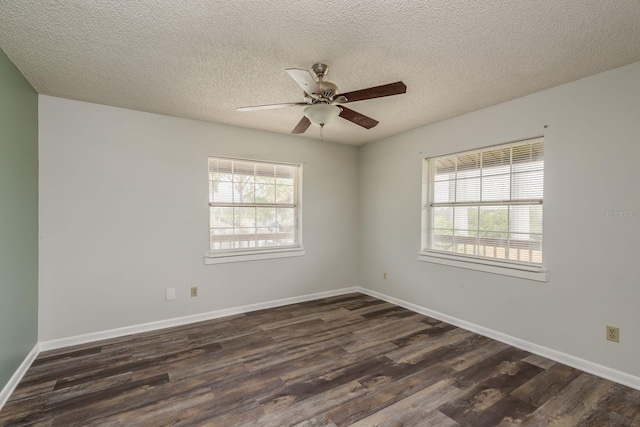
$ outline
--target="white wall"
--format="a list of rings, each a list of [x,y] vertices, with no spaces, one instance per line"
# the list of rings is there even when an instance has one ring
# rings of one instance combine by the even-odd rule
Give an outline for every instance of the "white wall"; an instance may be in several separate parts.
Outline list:
[[[40,203],[40,299],[39,340],[43,341],[283,298],[303,295],[357,285],[357,219],[358,151],[356,147],[316,141],[49,97],[40,95],[39,109]],[[203,257],[208,248],[207,155],[217,155],[298,163],[303,163],[303,237],[307,255],[300,257],[204,266]],[[179,298],[168,302],[163,299],[166,287],[175,287]],[[188,297],[189,286],[199,285],[199,297]]]
[[[606,218],[602,211],[640,211],[640,62],[628,66],[412,131],[362,147],[360,155],[360,262],[362,286],[472,323],[634,375],[640,375],[640,245],[640,218]],[[547,284],[417,261],[421,224],[421,158],[518,140],[545,134],[544,254],[550,278]],[[605,341],[605,324],[620,326],[621,343],[617,344]],[[382,280],[382,271],[389,274],[387,281]]]

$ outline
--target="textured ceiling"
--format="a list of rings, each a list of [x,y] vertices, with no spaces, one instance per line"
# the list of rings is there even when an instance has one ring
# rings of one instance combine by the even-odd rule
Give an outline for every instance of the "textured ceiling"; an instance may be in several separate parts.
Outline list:
[[[309,68],[314,62],[324,62],[331,68],[327,78],[345,92],[402,80],[408,85],[407,94],[351,103],[348,107],[381,121],[378,126],[368,131],[342,119],[325,127],[324,140],[358,145],[640,60],[640,0],[437,0],[423,1],[257,0],[215,1],[193,0],[0,0],[0,46],[39,93],[60,97],[289,134],[302,115],[302,107],[237,113],[238,106],[303,100],[301,91],[285,72],[285,68]],[[311,126],[303,136],[319,139],[319,127]]]

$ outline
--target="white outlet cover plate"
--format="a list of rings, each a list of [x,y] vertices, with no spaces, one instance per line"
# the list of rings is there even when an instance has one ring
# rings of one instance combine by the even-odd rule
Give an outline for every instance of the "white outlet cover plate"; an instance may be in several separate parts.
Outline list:
[[[166,288],[166,301],[173,300],[176,298],[175,288]]]

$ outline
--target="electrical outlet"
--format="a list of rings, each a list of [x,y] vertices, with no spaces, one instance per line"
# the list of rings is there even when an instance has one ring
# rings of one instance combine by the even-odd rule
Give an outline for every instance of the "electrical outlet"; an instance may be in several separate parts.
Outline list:
[[[384,272],[383,275],[383,280],[387,280],[388,276],[386,272]]]
[[[619,329],[620,328],[607,325],[606,328],[606,339],[610,341],[618,343],[619,341]]]
[[[190,291],[191,297],[197,297],[198,295],[198,287],[196,286],[194,286],[190,288]]]
[[[176,296],[175,292],[175,288],[166,288],[165,293],[165,297],[166,301],[173,300],[175,300]]]

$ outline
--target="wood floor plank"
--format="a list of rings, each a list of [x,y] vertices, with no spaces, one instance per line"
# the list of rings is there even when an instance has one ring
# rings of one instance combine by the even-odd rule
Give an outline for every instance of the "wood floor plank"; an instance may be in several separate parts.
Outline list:
[[[316,312],[298,316],[267,323],[264,323],[259,326],[264,332],[270,330],[284,327],[294,325],[308,321],[312,321],[319,320],[323,313],[314,313]]]
[[[375,301],[377,302],[372,303],[364,304],[356,308],[348,310],[352,315],[360,316],[364,314],[387,309],[394,306],[393,304],[380,300]]]
[[[515,364],[530,354],[526,351],[512,347],[508,348],[492,355],[461,371],[457,372],[455,376],[456,380],[455,384],[457,387],[465,389],[472,387],[498,373],[508,372],[512,369],[516,369],[521,366]]]
[[[521,425],[524,419],[530,414],[535,411],[536,407],[511,395],[506,395],[490,407],[479,417],[473,421],[474,425],[494,425],[504,427]]]
[[[435,410],[440,406],[460,395],[462,391],[453,386],[451,380],[440,380],[440,381],[375,412],[349,425],[353,427],[394,426],[423,426],[428,425],[441,426],[458,426],[458,423]]]
[[[404,377],[400,377],[396,380],[386,377],[373,377],[388,379],[387,385],[349,405],[339,406],[328,413],[329,417],[339,425],[348,425],[380,413],[386,408],[408,399],[409,403],[419,405],[425,410],[431,406],[424,406],[424,402],[418,402],[422,390],[429,387],[431,389],[425,394],[429,395],[429,402],[433,403],[439,392],[439,388],[432,389],[430,387],[441,378],[446,375],[446,367],[441,364],[436,364]],[[400,409],[401,405],[395,407]],[[433,405],[432,409],[438,407]],[[452,393],[449,397],[453,397]]]
[[[11,397],[12,402],[17,402],[25,400],[32,399],[41,395],[50,393],[53,389],[57,380],[55,379],[49,381],[37,383],[29,385],[19,384],[14,391]]]
[[[578,424],[579,426],[584,427],[596,425],[608,425],[606,424],[640,427],[640,390],[634,390],[614,383],[613,386],[598,403],[597,407],[585,414]]]
[[[11,420],[18,425],[29,425],[37,421],[54,419],[54,425],[77,426],[87,425],[91,418],[98,414],[102,416],[108,412],[98,409],[106,407],[115,400],[125,400],[140,395],[157,386],[168,383],[169,379],[167,374],[133,382],[127,382],[108,389],[61,401],[51,405],[47,405],[21,418]]]
[[[237,407],[235,411],[219,413],[212,411],[205,413],[203,419],[192,419],[176,424],[176,427],[186,426],[191,427],[218,427],[241,426],[250,426],[255,425],[255,421],[263,414],[262,408],[255,402],[251,401],[244,405]],[[211,402],[209,406],[211,409]]]
[[[325,415],[320,415],[322,416],[312,418],[304,421],[295,425],[294,427],[338,427],[329,417]]]
[[[368,390],[363,385],[356,381],[352,381],[317,394],[315,394],[306,399],[297,402],[283,409],[267,413],[256,421],[256,425],[263,427],[281,427],[285,425],[294,425],[309,419],[320,416],[335,407],[348,402],[366,394]]]
[[[546,370],[511,393],[514,396],[536,407],[542,405],[580,375],[582,371],[560,364],[554,364]],[[528,358],[522,359],[528,363]]]
[[[215,343],[199,347],[194,347],[181,351],[176,351],[172,349],[171,352],[160,353],[160,356],[144,358],[134,358],[121,363],[112,363],[108,366],[102,366],[98,369],[87,371],[80,375],[73,375],[60,380],[56,383],[55,390],[73,386],[78,384],[90,382],[101,378],[108,377],[149,367],[169,363],[173,361],[191,358],[197,355],[219,351],[221,348],[220,344]]]
[[[544,369],[548,369],[557,363],[557,362],[535,354],[531,354],[531,355],[522,360],[527,362],[540,367]]]
[[[385,342],[374,346],[366,348],[357,352],[350,353],[345,351],[343,354],[320,362],[317,361],[312,365],[305,364],[299,367],[293,367],[293,369],[288,369],[281,374],[281,378],[288,383],[300,382],[319,377],[327,377],[331,372],[359,362],[363,360],[372,359],[380,355],[384,354],[397,348],[392,342]]]
[[[535,426],[544,423],[549,426],[573,426],[578,425],[579,421],[590,412],[596,410],[598,401],[612,388],[613,383],[586,373],[583,373],[570,383],[558,394],[543,404],[534,412],[523,421],[522,426]]]
[[[351,426],[564,426],[640,426],[640,392],[431,318],[363,294],[352,293],[111,339],[40,353],[0,413],[0,426],[195,426],[199,427],[264,426],[334,427]]]
[[[458,398],[438,408],[442,412],[462,425],[466,426],[485,425],[496,425],[505,415],[512,416],[505,410],[511,405],[515,406],[515,397],[506,399],[511,391],[530,380],[540,373],[543,369],[519,360],[515,362],[502,362],[487,374],[484,379],[472,386]],[[537,408],[522,401],[522,405],[517,405],[519,412],[529,409],[521,415],[527,415]],[[460,381],[456,380],[454,384],[461,386]],[[500,405],[504,403],[496,411],[496,405]]]
[[[459,354],[451,354],[451,356],[446,363],[453,369],[457,371],[462,371],[475,364],[509,348],[508,345],[482,336],[476,335],[469,340],[463,342],[463,346],[468,346],[467,351],[460,351]]]
[[[410,335],[416,332],[423,331],[429,327],[420,322],[413,320],[410,317],[405,319],[398,320],[374,327],[365,328],[364,330],[358,330],[354,332],[355,340],[344,345],[345,350],[352,352],[377,344]]]
[[[89,355],[93,355],[101,352],[103,348],[99,346],[97,347],[92,347],[69,352],[61,353],[56,354],[37,358],[32,364],[31,366],[35,368],[35,367],[47,364],[50,367],[52,362],[69,363],[70,359],[75,359],[79,357]]]
[[[447,353],[456,346],[455,344],[460,343],[472,338],[475,334],[461,329],[455,329],[433,337],[427,342],[408,345],[400,348],[388,354],[387,357],[399,363],[412,363],[423,358],[426,354],[434,352],[444,347],[447,347]],[[421,333],[430,330],[419,329],[417,330]]]
[[[415,408],[408,412],[399,415],[393,419],[379,424],[375,424],[376,426],[383,427],[455,427],[460,425],[437,410],[427,413],[425,413],[423,409]]]
[[[347,384],[351,384],[363,377],[373,370],[379,367],[383,362],[376,359],[365,359],[327,373],[319,377],[315,376],[309,380],[301,382],[289,383],[284,387],[265,397],[259,400],[266,412],[269,413],[282,410],[284,406],[291,407],[298,403],[314,397],[325,392],[330,392]]]

